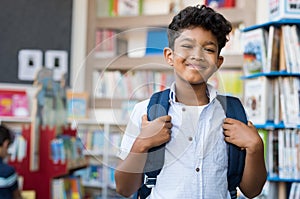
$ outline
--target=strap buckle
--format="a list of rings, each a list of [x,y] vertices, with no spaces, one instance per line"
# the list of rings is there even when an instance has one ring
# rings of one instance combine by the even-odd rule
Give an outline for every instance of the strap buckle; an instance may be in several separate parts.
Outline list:
[[[154,187],[156,183],[156,179],[158,178],[154,177],[151,177],[153,178],[146,176],[148,175],[144,175],[144,183],[147,188],[153,188]]]

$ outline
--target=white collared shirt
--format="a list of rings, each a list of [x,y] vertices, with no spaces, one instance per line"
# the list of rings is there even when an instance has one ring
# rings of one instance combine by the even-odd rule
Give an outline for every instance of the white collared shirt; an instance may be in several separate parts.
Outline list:
[[[170,99],[171,105],[168,113],[172,118],[171,140],[166,145],[164,166],[157,178],[156,184],[152,189],[149,199],[180,199],[184,198],[195,199],[210,199],[214,198],[223,199],[227,198],[227,169],[228,165],[227,146],[224,140],[222,125],[225,117],[225,113],[220,103],[216,99],[217,92],[212,86],[208,85],[208,89],[210,101],[206,106],[187,106],[181,103],[175,102],[175,84],[171,85]],[[119,157],[124,160],[130,151],[136,137],[140,131],[142,115],[146,114],[149,100],[146,100],[137,104],[133,111],[128,124],[121,144]]]

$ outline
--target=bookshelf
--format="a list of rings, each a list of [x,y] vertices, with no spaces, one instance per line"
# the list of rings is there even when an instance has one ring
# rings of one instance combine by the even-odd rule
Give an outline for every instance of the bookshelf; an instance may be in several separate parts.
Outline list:
[[[101,197],[105,199],[108,198],[123,198],[115,193],[114,170],[118,161],[117,157],[118,147],[121,140],[122,134],[125,129],[125,123],[119,122],[105,121],[101,122],[96,119],[86,119],[84,120],[77,120],[76,123],[78,134],[82,141],[85,147],[84,153],[88,161],[89,166],[83,170],[75,172],[75,174],[81,176],[87,195],[93,198]]]
[[[165,71],[170,71],[171,69],[166,63],[162,55],[149,55],[142,57],[129,57],[121,53],[111,58],[96,58],[94,51],[96,45],[95,34],[98,29],[110,29],[114,30],[118,33],[134,29],[143,28],[151,28],[155,27],[164,28],[169,24],[174,14],[144,15],[143,14],[136,16],[116,16],[98,17],[96,9],[97,7],[97,0],[89,0],[87,8],[88,12],[87,21],[87,36],[85,69],[85,90],[89,91],[93,97],[94,90],[92,77],[95,70],[101,71],[108,70],[120,70],[124,71],[133,70],[152,70],[164,72]],[[250,1],[236,0],[236,7],[232,8],[220,8],[216,10],[223,14],[235,26],[242,23],[246,26],[255,25],[256,9],[256,1]],[[228,69],[241,70],[243,58],[241,53],[225,54],[225,60],[223,66],[224,70]],[[96,108],[101,103],[99,98],[94,98],[90,104]]]
[[[1,117],[1,122],[11,128],[14,132],[19,133],[22,135],[26,143],[25,154],[24,158],[20,160],[16,159],[12,160],[10,159],[8,163],[14,167],[19,175],[23,178],[22,190],[34,190],[37,198],[51,198],[51,183],[54,178],[58,178],[69,175],[73,171],[85,167],[87,162],[83,156],[73,160],[69,159],[64,162],[59,161],[55,164],[51,156],[51,141],[56,138],[55,128],[45,127],[40,127],[40,132],[42,135],[39,141],[39,170],[32,171],[30,167],[31,155],[31,148],[32,136],[30,126],[31,120],[27,119],[11,118]],[[63,134],[68,135],[73,135],[77,132],[69,128],[64,128]]]
[[[100,29],[111,29],[119,33],[118,37],[121,41],[128,39],[126,34],[124,32],[140,28],[151,29],[154,27],[165,28],[170,22],[174,14],[144,15],[142,14],[138,16],[128,16],[98,17],[96,12],[97,4],[97,0],[89,0],[87,7],[87,14],[86,51],[86,57],[84,65],[85,83],[85,90],[90,93],[90,108],[94,110],[99,109],[111,109],[120,108],[124,101],[128,101],[127,97],[123,98],[95,97],[93,83],[93,75],[94,71],[119,71],[123,74],[127,72],[144,71],[172,72],[172,68],[167,65],[162,55],[149,55],[142,57],[129,57],[123,51],[115,56],[107,58],[98,58],[94,50],[96,46],[96,32]],[[246,26],[254,25],[256,18],[256,0],[250,1],[236,0],[236,8],[221,8],[216,11],[221,13],[235,26],[242,24]],[[224,70],[231,69],[241,72],[243,60],[242,52],[239,53],[230,53],[224,55],[225,59],[223,66]],[[106,121],[106,117],[101,119],[93,120],[87,120],[83,122],[78,121],[78,128],[85,126],[94,126],[106,129],[104,133],[110,132],[111,128],[120,125],[119,121],[113,123],[109,121]],[[104,167],[104,174],[107,181],[103,183],[98,183],[84,184],[87,186],[100,188],[102,193],[103,198],[107,198],[109,194],[109,190],[114,190],[113,185],[108,185],[107,175],[108,169]],[[101,153],[100,157],[109,161],[114,158],[107,152]],[[101,113],[95,113],[94,115],[101,115]],[[106,112],[104,117],[109,115]],[[122,134],[122,129],[118,131]],[[132,99],[136,101],[141,99]]]
[[[274,38],[270,31],[272,26],[278,29],[280,33],[280,39],[277,47],[278,49],[277,53],[271,54],[272,46],[265,46],[266,56],[273,58],[277,56],[277,61],[270,67],[270,63],[266,62],[262,62],[261,67],[258,72],[249,73],[249,63],[260,62],[257,58],[245,61],[244,70],[248,74],[242,77],[245,82],[245,96],[244,100],[245,108],[249,116],[249,120],[256,121],[255,126],[259,129],[263,130],[268,134],[264,140],[266,153],[266,162],[268,173],[268,198],[288,199],[291,194],[296,194],[291,192],[293,186],[300,181],[299,170],[299,158],[297,154],[299,151],[299,133],[300,121],[299,114],[300,110],[299,105],[300,77],[299,62],[291,57],[298,57],[297,52],[300,52],[299,45],[300,38],[298,33],[289,28],[288,34],[283,36],[283,32],[286,26],[291,27],[295,25],[299,32],[300,19],[281,19],[283,20],[273,21],[248,27],[244,29],[244,33],[248,34],[256,30],[261,29],[266,32],[264,39],[270,43],[270,38]],[[256,87],[255,82],[260,82],[259,89],[253,90]],[[293,37],[297,39],[292,42],[288,41]],[[249,51],[244,51],[244,53],[249,53]],[[251,96],[255,99],[250,100]],[[290,44],[298,44],[294,46]]]

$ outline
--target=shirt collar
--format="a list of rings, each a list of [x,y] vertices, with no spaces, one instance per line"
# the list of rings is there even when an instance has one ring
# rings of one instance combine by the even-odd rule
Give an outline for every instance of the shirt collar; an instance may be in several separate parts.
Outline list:
[[[207,83],[207,88],[206,92],[208,97],[209,97],[209,103],[211,103],[216,97],[218,92],[217,91],[213,86]],[[170,102],[175,103],[176,101],[175,83],[174,81],[171,85],[170,89],[169,100]]]

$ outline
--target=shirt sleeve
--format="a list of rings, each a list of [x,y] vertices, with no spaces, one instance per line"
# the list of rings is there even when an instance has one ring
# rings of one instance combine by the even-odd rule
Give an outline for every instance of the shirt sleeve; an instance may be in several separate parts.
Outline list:
[[[131,149],[136,138],[140,132],[141,124],[141,119],[143,115],[147,113],[147,105],[149,101],[150,100],[145,100],[135,105],[130,117],[130,118],[126,127],[126,129],[122,139],[121,145],[120,145],[118,157],[123,160],[127,157]]]
[[[18,176],[13,167],[7,166],[6,168],[5,175],[2,175],[2,177],[0,177],[0,188],[7,188],[11,190],[12,191],[18,188]]]

